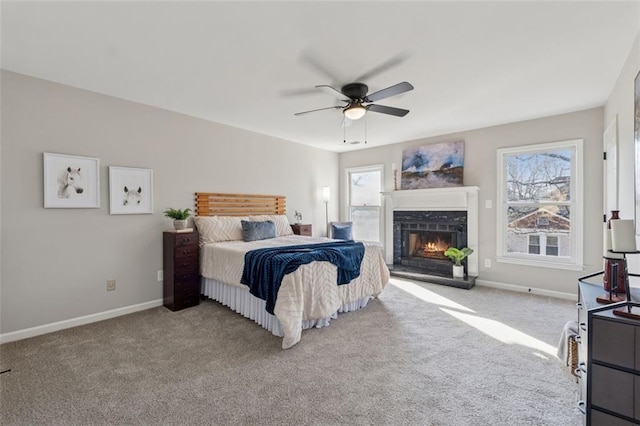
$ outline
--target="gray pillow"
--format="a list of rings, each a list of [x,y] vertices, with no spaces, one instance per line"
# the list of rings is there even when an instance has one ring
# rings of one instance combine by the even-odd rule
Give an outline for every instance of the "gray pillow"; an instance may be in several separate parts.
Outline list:
[[[243,241],[247,242],[266,239],[275,238],[276,236],[276,230],[274,222],[270,220],[266,221],[261,221],[257,222],[241,220],[242,230],[242,237]]]

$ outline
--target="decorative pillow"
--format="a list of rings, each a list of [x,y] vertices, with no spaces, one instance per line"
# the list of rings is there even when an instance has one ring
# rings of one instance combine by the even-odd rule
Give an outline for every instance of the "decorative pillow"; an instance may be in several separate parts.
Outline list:
[[[245,217],[237,217],[214,216],[210,217],[194,217],[194,222],[199,233],[200,245],[211,243],[226,241],[238,241],[242,240],[242,229],[241,220],[249,218]]]
[[[276,237],[276,230],[274,222],[270,220],[266,221],[259,221],[258,222],[241,220],[242,232],[242,237],[243,241],[248,242],[252,241],[268,239]]]
[[[276,234],[278,237],[283,236],[293,235],[294,234],[286,215],[260,215],[258,216],[250,216],[248,220],[255,221],[264,221],[271,220],[275,224]]]
[[[331,226],[332,234],[332,238],[336,239],[345,240],[353,240],[352,233],[352,223],[346,224],[332,223]]]

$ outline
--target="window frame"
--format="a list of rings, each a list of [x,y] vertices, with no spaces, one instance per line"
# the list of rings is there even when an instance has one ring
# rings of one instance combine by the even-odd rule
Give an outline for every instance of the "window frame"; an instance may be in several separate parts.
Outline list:
[[[501,148],[497,150],[497,198],[496,205],[498,209],[496,216],[496,262],[504,263],[579,271],[584,269],[583,261],[584,219],[584,194],[583,181],[584,142],[582,138],[570,140],[527,145],[507,148]],[[568,258],[557,256],[541,255],[534,255],[522,253],[508,253],[506,243],[508,219],[508,206],[518,203],[509,202],[507,198],[507,158],[511,156],[540,153],[560,149],[571,149],[573,153],[573,160],[571,166],[570,200],[561,202],[546,201],[530,204],[543,206],[556,204],[568,206],[571,213],[571,226],[570,230],[571,252]],[[543,245],[541,240],[540,248],[542,253]]]
[[[345,202],[344,217],[346,217],[348,221],[352,221],[351,214],[351,174],[355,172],[356,173],[379,171],[380,173],[380,185],[381,191],[384,190],[384,164],[372,164],[374,165],[361,166],[345,168]],[[380,204],[377,206],[379,210],[379,240],[374,242],[382,243],[384,240],[384,225],[385,213],[383,205],[382,193],[380,193]]]

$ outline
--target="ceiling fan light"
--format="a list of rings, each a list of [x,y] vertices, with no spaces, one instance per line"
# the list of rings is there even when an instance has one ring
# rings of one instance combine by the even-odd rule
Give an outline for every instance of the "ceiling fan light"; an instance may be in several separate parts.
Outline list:
[[[365,114],[367,110],[362,105],[358,104],[358,105],[351,106],[345,109],[344,111],[344,115],[351,120],[356,120],[362,118]]]

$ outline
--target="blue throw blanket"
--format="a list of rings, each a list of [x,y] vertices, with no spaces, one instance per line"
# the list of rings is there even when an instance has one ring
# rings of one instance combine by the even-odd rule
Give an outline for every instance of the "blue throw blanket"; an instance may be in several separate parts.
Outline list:
[[[316,261],[327,261],[337,266],[337,285],[346,284],[360,275],[360,267],[364,254],[364,244],[352,241],[333,242],[259,249],[250,251],[245,254],[243,274],[241,279],[241,283],[249,286],[251,294],[266,301],[266,311],[273,314],[279,288],[284,275],[297,270],[299,266]]]

